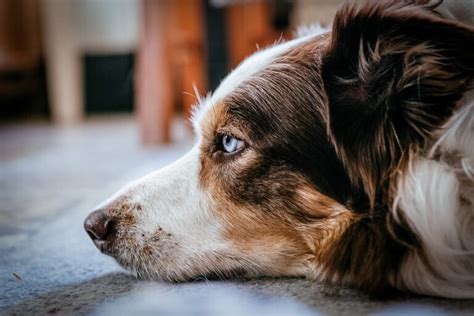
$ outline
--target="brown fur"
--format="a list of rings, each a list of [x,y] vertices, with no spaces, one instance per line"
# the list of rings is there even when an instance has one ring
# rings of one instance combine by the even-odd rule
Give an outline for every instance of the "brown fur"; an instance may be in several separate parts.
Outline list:
[[[387,285],[392,265],[386,261],[396,258],[380,256],[385,247],[389,246],[386,236],[374,222],[374,218],[355,213],[349,207],[360,202],[357,196],[348,195],[344,188],[350,183],[340,174],[341,170],[325,130],[323,106],[326,101],[324,94],[320,94],[322,85],[319,75],[322,52],[328,43],[328,36],[324,35],[310,42],[295,48],[280,57],[259,75],[245,83],[231,95],[213,108],[204,118],[201,127],[203,138],[201,145],[201,183],[204,190],[210,194],[214,202],[213,209],[225,224],[227,240],[232,242],[239,250],[249,270],[263,270],[267,274],[304,275],[325,280],[351,281],[359,286],[367,288],[379,288]],[[331,171],[335,180],[330,183],[320,182],[329,180],[317,172],[309,177],[298,170],[305,167],[303,160],[292,162],[290,157],[285,158],[286,152],[292,144],[283,144],[285,140],[293,141],[295,146],[305,147],[305,141],[312,142],[312,138],[306,138],[309,128],[316,132],[318,147],[314,149],[320,160],[310,157],[310,163],[320,164],[321,172]],[[222,132],[231,134],[247,142],[248,146],[239,155],[227,156],[215,147]],[[302,126],[301,135],[291,124],[302,122],[305,101],[311,114],[308,118],[309,127]],[[296,75],[302,82],[292,81],[288,91],[282,91],[282,80]],[[282,122],[265,130],[265,122],[272,123],[273,115],[281,111]],[[278,108],[268,107],[266,96],[279,94]],[[379,257],[375,264],[365,260],[366,256]],[[375,221],[384,225],[382,216]],[[269,91],[260,92],[262,85]],[[400,260],[393,260],[394,267]],[[360,269],[364,271],[363,277],[359,273]],[[268,158],[277,157],[277,161]],[[268,261],[268,266],[261,265]]]
[[[413,84],[422,84],[423,94],[432,94],[453,105],[467,86],[467,75],[470,71],[466,64],[448,65],[444,53],[419,31],[412,35],[394,33],[396,29],[392,24],[402,19],[416,25],[425,23],[427,32],[440,25],[448,34],[455,24],[442,20],[426,8],[409,3],[391,5],[369,4],[347,6],[338,13],[331,36],[326,34],[292,49],[276,59],[263,70],[241,85],[206,116],[202,128],[203,132],[201,182],[204,189],[209,192],[215,204],[214,208],[227,227],[226,238],[236,244],[250,263],[259,254],[271,257],[273,274],[288,274],[288,266],[299,266],[294,271],[308,275],[308,269],[318,271],[320,278],[341,281],[372,290],[385,288],[396,279],[396,274],[408,248],[419,247],[416,236],[402,223],[394,221],[389,213],[392,184],[405,167],[412,153],[420,150],[435,127],[441,125],[452,112],[452,107],[439,108],[439,112],[426,113],[424,106],[433,106],[431,95],[413,100]],[[377,114],[373,131],[366,131],[373,126],[364,121],[364,114],[378,106],[374,93],[389,101],[396,93],[398,106],[408,111],[404,128],[391,119],[384,126],[383,115],[389,116],[392,112]],[[216,148],[221,133],[229,133],[245,141],[248,146],[238,155],[227,156]],[[363,125],[356,127],[343,127],[339,121],[338,107],[349,104],[366,104],[366,109],[359,109],[353,115],[346,107],[342,112],[345,118]],[[359,132],[367,133],[368,143],[361,143],[356,150],[345,143],[345,133],[356,138]],[[459,26],[456,36],[470,40],[469,33]],[[354,56],[354,65],[344,60],[344,56]],[[470,59],[464,55],[455,57],[462,61]],[[358,29],[360,20],[364,28]]]

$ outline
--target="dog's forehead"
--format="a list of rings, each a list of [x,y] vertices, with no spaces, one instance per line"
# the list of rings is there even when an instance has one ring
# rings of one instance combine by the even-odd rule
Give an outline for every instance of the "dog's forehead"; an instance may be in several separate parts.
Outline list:
[[[225,98],[239,87],[243,83],[250,79],[257,74],[262,71],[276,59],[295,47],[313,39],[323,32],[319,31],[284,43],[274,45],[268,48],[258,51],[247,58],[223,80],[217,89],[213,93],[202,100],[195,108],[192,120],[194,129],[199,136],[201,133],[201,126],[205,120],[209,123],[209,119],[204,120],[204,117],[209,116],[216,117],[216,112],[220,112],[218,108],[223,106]]]

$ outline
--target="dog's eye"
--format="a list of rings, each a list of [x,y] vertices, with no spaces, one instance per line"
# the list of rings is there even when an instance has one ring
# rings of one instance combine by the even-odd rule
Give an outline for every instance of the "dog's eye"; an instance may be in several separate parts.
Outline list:
[[[230,135],[224,134],[221,137],[221,141],[222,149],[227,153],[234,153],[238,151],[242,148],[244,147],[244,141],[238,139]]]

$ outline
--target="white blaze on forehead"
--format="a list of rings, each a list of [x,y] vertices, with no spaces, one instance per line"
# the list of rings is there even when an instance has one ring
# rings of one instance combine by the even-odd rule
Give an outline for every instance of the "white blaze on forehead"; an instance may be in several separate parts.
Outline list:
[[[199,126],[203,116],[214,106],[217,104],[233,91],[242,83],[264,69],[276,58],[280,56],[290,49],[307,41],[324,32],[324,29],[318,29],[318,31],[309,35],[286,42],[272,46],[263,50],[258,51],[247,58],[223,80],[219,86],[212,95],[204,99],[202,104],[200,104],[193,114],[193,124],[195,131],[199,134],[200,129]]]

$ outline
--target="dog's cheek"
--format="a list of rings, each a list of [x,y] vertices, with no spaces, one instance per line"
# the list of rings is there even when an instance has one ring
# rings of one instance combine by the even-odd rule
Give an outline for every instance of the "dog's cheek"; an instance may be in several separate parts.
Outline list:
[[[275,204],[282,204],[279,200],[274,199],[268,184],[264,182],[262,178],[256,176],[254,168],[239,166],[235,169],[224,174],[219,170],[212,170],[216,177],[206,177],[203,182],[206,190],[212,198],[212,211],[222,224],[223,228],[223,238],[225,243],[229,244],[229,251],[234,256],[240,259],[249,275],[256,275],[283,274],[283,270],[290,263],[282,256],[276,256],[275,253],[302,253],[296,250],[293,242],[297,237],[292,229],[274,213],[275,209],[282,209]],[[267,193],[265,198],[263,192]],[[253,172],[254,177],[250,176]]]
[[[297,232],[291,224],[275,217],[265,217],[263,211],[252,208],[235,207],[222,216],[228,224],[225,229],[224,234],[224,238],[231,246],[233,252],[245,261],[252,263],[245,268],[256,275],[283,276],[305,276],[307,265],[305,259],[309,254],[309,250]]]
[[[318,231],[320,220],[337,211],[340,206],[332,200],[326,197],[313,188],[304,177],[285,168],[257,167],[249,169],[248,174],[240,173],[241,179],[233,179],[232,187],[222,188],[213,192],[216,204],[214,208],[216,215],[225,223],[224,238],[233,247],[232,251],[243,260],[252,264],[248,266],[256,275],[289,276],[310,276],[315,267],[315,256],[314,245],[321,242],[322,237],[317,240],[309,240],[308,236]],[[301,228],[305,227],[309,227],[307,231]],[[268,173],[262,172],[266,169]],[[246,176],[246,180],[241,178]]]

